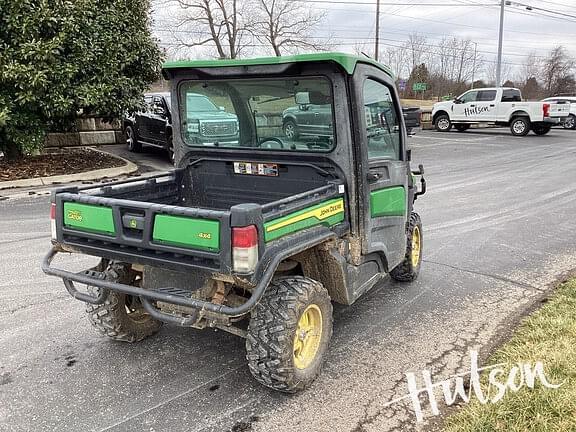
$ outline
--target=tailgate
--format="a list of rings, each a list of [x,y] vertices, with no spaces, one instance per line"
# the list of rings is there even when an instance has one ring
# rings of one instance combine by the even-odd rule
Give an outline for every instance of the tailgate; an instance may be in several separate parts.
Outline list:
[[[139,264],[160,265],[172,268],[180,268],[184,266],[198,267],[218,270],[229,268],[230,260],[229,248],[222,247],[230,238],[230,212],[185,207],[87,195],[76,193],[63,192],[56,193],[54,198],[57,241],[87,254]]]
[[[561,102],[549,102],[550,104],[550,117],[565,117],[569,115],[570,114],[570,110],[571,104],[568,102],[559,101]]]

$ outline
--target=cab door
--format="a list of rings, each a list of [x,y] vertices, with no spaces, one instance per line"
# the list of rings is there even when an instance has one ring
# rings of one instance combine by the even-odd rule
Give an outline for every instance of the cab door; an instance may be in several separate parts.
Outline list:
[[[362,239],[362,254],[380,253],[385,256],[389,271],[402,261],[406,251],[406,222],[409,209],[408,198],[408,182],[409,164],[406,160],[405,143],[405,133],[399,101],[392,81],[385,73],[367,65],[358,65],[355,80],[357,108],[356,112],[358,124],[356,142],[358,173],[358,187],[361,205],[359,205]]]
[[[472,90],[463,94],[457,98],[455,102],[452,106],[452,112],[450,116],[452,122],[463,121],[477,121],[475,108],[476,106],[476,101],[478,94],[478,90]]]

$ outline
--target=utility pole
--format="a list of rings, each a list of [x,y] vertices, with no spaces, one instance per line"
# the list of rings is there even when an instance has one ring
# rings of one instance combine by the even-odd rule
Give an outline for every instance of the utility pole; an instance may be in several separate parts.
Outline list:
[[[477,53],[477,45],[478,45],[475,41],[474,44],[475,45],[474,52],[473,64],[472,77],[472,83],[471,87],[473,90],[474,86],[474,82],[475,72]]]
[[[498,54],[497,60],[496,81],[496,87],[501,87],[501,78],[502,56],[503,34],[504,20],[505,0],[501,0],[500,20],[499,31]]]
[[[375,35],[375,53],[374,57],[377,62],[379,58],[379,43],[380,13],[380,0],[376,0],[376,14]]]

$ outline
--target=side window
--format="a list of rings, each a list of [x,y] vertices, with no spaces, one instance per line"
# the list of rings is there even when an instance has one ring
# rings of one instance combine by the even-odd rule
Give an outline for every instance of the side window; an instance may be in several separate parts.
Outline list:
[[[477,100],[477,96],[478,92],[476,91],[471,91],[466,93],[459,98],[462,103],[465,103],[474,102]]]
[[[364,84],[363,88],[364,118],[367,136],[368,156],[369,159],[380,158],[384,158],[396,160],[400,160],[400,144],[401,140],[400,131],[400,124],[397,113],[394,106],[392,94],[389,88],[385,85],[371,79],[367,79]]]
[[[507,89],[503,90],[501,102],[521,102],[521,96],[519,91],[518,90],[510,89]]]
[[[489,102],[495,100],[497,92],[496,90],[483,90],[485,91],[480,91],[478,92],[477,101]]]

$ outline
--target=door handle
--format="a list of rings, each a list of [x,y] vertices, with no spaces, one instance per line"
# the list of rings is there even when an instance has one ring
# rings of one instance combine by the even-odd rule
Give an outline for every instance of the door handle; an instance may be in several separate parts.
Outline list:
[[[471,104],[470,107],[475,107],[476,105],[475,104]]]
[[[490,104],[490,107],[495,107],[495,104]]]
[[[378,172],[368,172],[367,175],[367,180],[369,183],[373,183],[377,181],[382,178],[382,174]]]

